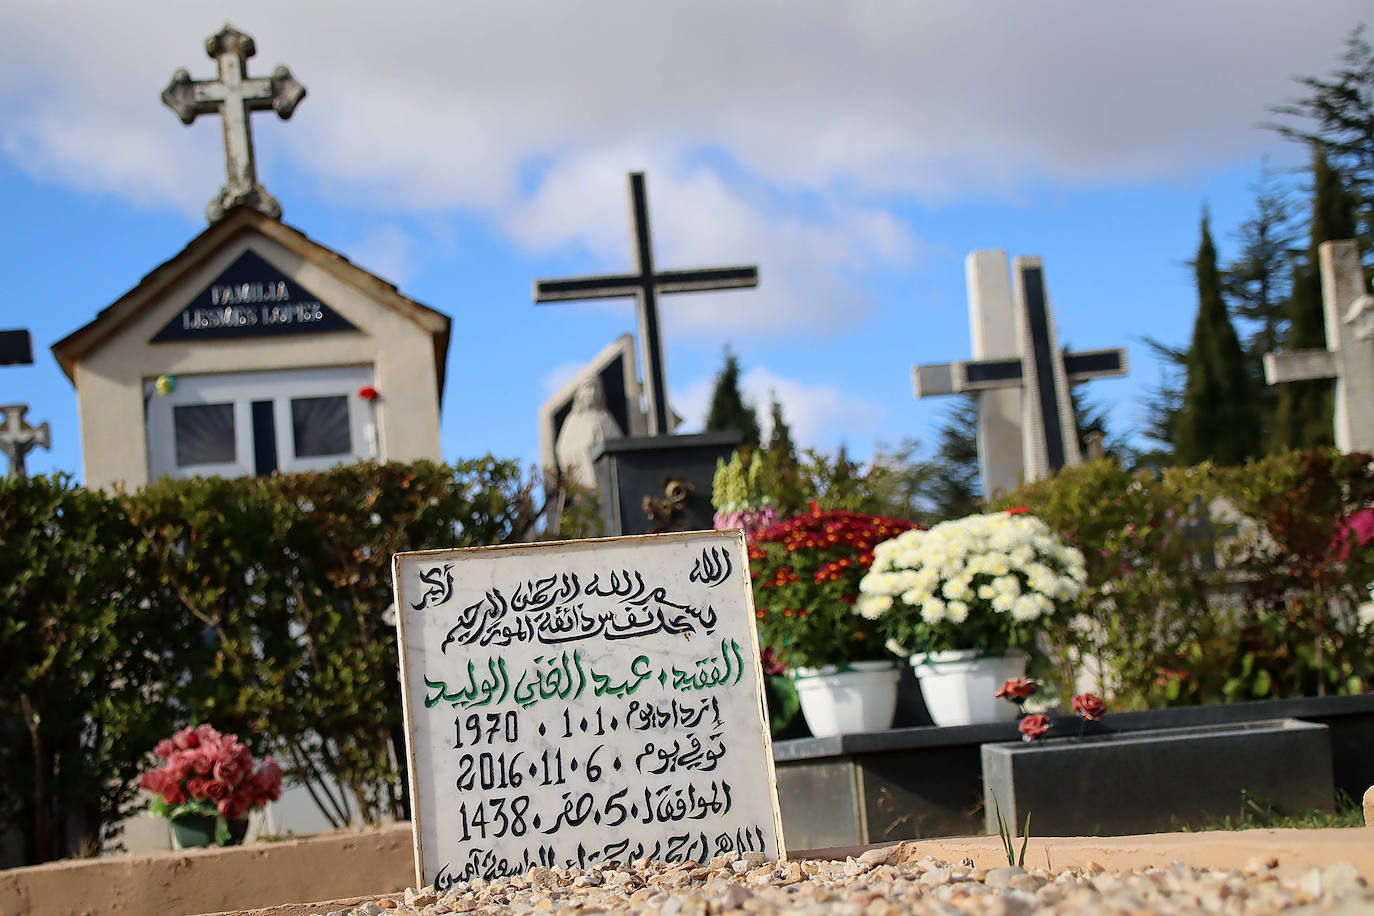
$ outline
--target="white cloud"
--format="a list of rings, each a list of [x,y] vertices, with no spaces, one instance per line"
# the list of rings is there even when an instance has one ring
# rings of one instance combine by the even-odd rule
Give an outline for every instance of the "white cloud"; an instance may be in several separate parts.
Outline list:
[[[414,241],[404,230],[393,224],[375,224],[358,242],[346,248],[347,255],[352,262],[398,287],[404,287],[413,269],[412,253]]]
[[[573,379],[585,368],[585,363],[569,362],[555,366],[546,372],[541,379],[541,386],[545,395],[550,397]]]
[[[782,407],[784,417],[798,447],[831,451],[843,441],[865,440],[880,432],[885,415],[884,409],[878,404],[827,385],[812,385],[777,375],[763,367],[754,367],[740,377],[740,389],[745,402],[751,405],[758,416],[765,438],[771,431],[769,408],[771,398],[776,397]],[[673,393],[672,402],[674,409],[684,418],[683,431],[700,431],[704,426],[715,381],[713,375],[696,379],[685,388]]]
[[[292,125],[271,140],[322,187],[368,193],[379,206],[413,209],[466,206],[504,211],[532,166],[636,148],[655,155],[718,153],[776,187],[957,194],[990,192],[1032,175],[1075,183],[1187,171],[1221,156],[1248,158],[1269,140],[1253,127],[1275,102],[1294,92],[1290,75],[1330,70],[1345,32],[1368,10],[1353,0],[1325,3],[1318,17],[1302,4],[1161,2],[1124,6],[1083,2],[869,5],[799,2],[788,6],[736,0],[648,3],[600,0],[571,4],[395,0],[380,17],[375,3],[339,0],[322,21],[314,4],[240,0],[233,21],[259,41],[253,73],[285,61],[311,91]],[[199,44],[221,21],[220,4],[80,1],[7,8],[0,34],[0,112],[8,149],[53,150],[56,166],[69,180],[101,182],[117,193],[141,194],[149,184],[177,204],[185,175],[148,149],[168,145],[177,128],[156,98],[177,65],[202,79],[214,71]],[[219,155],[213,143],[197,145],[189,173],[217,175]],[[115,124],[144,135],[137,143],[100,144],[94,137]],[[59,123],[86,142],[62,154]],[[193,129],[214,137],[215,126],[198,121]],[[613,176],[635,163],[611,162]]]

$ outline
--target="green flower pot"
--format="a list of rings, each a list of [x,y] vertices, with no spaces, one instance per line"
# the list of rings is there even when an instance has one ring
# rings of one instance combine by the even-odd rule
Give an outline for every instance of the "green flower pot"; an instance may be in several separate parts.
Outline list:
[[[207,815],[184,814],[171,819],[172,830],[178,846],[184,849],[222,845],[216,843],[217,826],[221,818]],[[233,846],[242,844],[247,832],[248,822],[246,818],[227,821],[228,839],[223,845]]]

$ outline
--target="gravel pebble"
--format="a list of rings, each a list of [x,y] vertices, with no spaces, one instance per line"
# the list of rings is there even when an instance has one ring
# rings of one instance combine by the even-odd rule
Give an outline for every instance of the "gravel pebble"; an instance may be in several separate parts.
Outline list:
[[[717,857],[705,865],[693,862],[670,864],[642,860],[626,865],[602,863],[585,869],[536,868],[523,875],[492,881],[474,880],[438,893],[433,887],[407,889],[398,903],[392,896],[313,916],[437,916],[445,914],[534,914],[572,912],[584,916],[902,916],[908,914],[950,916],[1017,916],[1115,913],[1374,914],[1374,895],[1353,865],[1343,862],[1282,877],[1271,860],[1253,861],[1244,869],[1194,869],[1179,861],[1168,867],[1115,873],[1095,863],[1055,871],[1009,867],[976,869],[963,862],[954,864],[919,855],[917,842],[871,850],[844,861],[771,862],[757,855]]]

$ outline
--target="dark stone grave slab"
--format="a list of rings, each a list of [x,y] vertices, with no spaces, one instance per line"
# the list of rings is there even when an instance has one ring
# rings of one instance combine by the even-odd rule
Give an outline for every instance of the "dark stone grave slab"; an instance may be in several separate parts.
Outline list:
[[[994,802],[1009,825],[1023,826],[1029,813],[1031,836],[1115,836],[1169,831],[1237,815],[1246,797],[1291,815],[1333,808],[1330,735],[1326,725],[1285,719],[985,745],[981,749],[987,832],[997,833]]]
[[[789,843],[801,848],[812,843],[791,836],[814,837],[817,844],[855,845],[930,837],[979,835],[985,831],[982,745],[1015,742],[1021,737],[1013,722],[951,727],[899,727],[880,732],[773,741],[782,820]],[[1330,740],[1326,765],[1336,791],[1357,801],[1374,781],[1374,693],[1343,696],[1298,698],[1115,713],[1085,726],[1088,735],[1133,735],[1153,730],[1198,727],[1217,731],[1232,724],[1293,718],[1325,726]],[[1096,787],[1077,780],[1059,790],[1062,796],[1110,798],[1116,777]],[[1049,737],[1075,735],[1080,727],[1076,716],[1058,717]],[[923,713],[917,696],[906,723]],[[1050,835],[1037,829],[1041,816],[1037,811],[1032,820],[1032,834]],[[1239,813],[1238,797],[1225,813]],[[898,724],[906,724],[899,706]],[[817,795],[823,781],[826,797]]]

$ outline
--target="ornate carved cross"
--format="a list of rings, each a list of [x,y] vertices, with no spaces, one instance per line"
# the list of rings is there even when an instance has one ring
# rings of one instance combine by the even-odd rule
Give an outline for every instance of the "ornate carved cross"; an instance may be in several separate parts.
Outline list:
[[[219,32],[206,40],[206,52],[218,65],[218,78],[213,80],[193,80],[186,69],[178,69],[160,98],[185,124],[190,125],[198,115],[219,113],[222,119],[228,181],[206,208],[207,218],[214,223],[235,206],[246,204],[274,218],[281,215],[281,206],[257,181],[249,115],[253,111],[273,109],[283,121],[289,118],[307,92],[285,66],[277,66],[270,77],[249,78],[246,73],[246,61],[256,53],[253,39],[227,24]]]
[[[4,418],[4,422],[0,424],[0,449],[9,459],[8,477],[25,477],[25,455],[35,447],[50,448],[50,432],[49,425],[46,421],[36,428],[30,426],[23,418],[27,410],[27,405],[0,405],[0,413]]]

